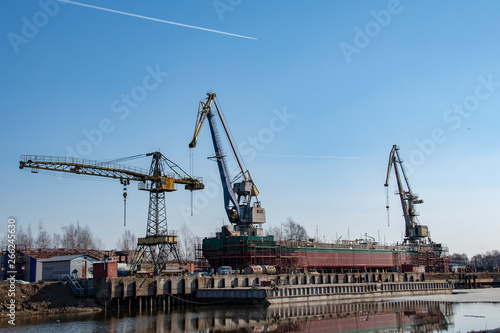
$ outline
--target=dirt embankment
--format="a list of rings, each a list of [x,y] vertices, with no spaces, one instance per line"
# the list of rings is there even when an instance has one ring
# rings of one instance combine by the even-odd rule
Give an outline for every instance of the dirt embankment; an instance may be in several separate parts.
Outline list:
[[[86,312],[95,312],[100,311],[104,308],[96,302],[94,298],[82,298],[76,297],[68,284],[60,282],[50,282],[46,283],[15,284],[15,295],[16,315],[31,315],[55,313]],[[10,283],[1,281],[0,286],[0,317],[5,317],[9,312],[8,306],[11,302],[11,298],[9,294]]]

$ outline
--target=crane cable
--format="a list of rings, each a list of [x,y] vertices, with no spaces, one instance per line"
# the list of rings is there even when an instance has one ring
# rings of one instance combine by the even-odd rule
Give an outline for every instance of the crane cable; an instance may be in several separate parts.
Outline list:
[[[190,154],[190,175],[192,178],[194,167],[194,150],[192,149],[189,150]],[[193,216],[193,191],[191,190],[190,196],[191,212],[191,216]]]
[[[238,178],[242,177],[244,179],[246,178],[245,173],[251,178],[249,174],[249,172],[244,159],[240,158],[242,165],[245,170],[241,170],[241,172],[236,176],[235,176],[231,182],[232,183],[236,182]],[[222,107],[217,96],[215,98],[221,114],[226,118],[222,109]],[[241,154],[239,150],[237,145],[235,145],[235,154],[241,157]],[[230,136],[233,137],[231,130],[227,125],[228,131]],[[255,188],[255,184],[252,179],[251,182],[253,187],[254,186]],[[255,196],[256,201],[259,202],[258,197],[259,196]]]
[[[108,160],[107,160],[102,163],[117,163],[132,160],[147,156],[144,153],[142,154],[134,155],[126,157],[116,159]]]
[[[219,109],[224,118],[226,119],[226,117],[222,109],[222,107],[217,96],[215,97],[218,105],[219,105]],[[243,159],[240,159],[243,167],[245,170],[249,170],[248,169]],[[241,153],[240,153],[237,145],[234,145],[236,153],[239,156],[241,156]],[[230,136],[233,137],[233,135],[228,125],[227,127],[228,131]],[[242,169],[242,173],[247,172],[249,171],[243,171]],[[241,174],[242,177],[245,177],[245,175]],[[237,179],[233,180],[234,181]]]
[[[388,191],[389,187],[387,185],[386,188],[386,203],[387,215],[388,227],[390,227],[390,222],[389,205],[389,189]]]

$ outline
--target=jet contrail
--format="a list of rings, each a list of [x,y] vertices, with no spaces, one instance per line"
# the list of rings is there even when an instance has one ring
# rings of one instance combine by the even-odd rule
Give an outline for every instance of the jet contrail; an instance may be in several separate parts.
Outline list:
[[[221,34],[248,39],[257,40],[257,38],[250,37],[231,33],[211,29],[190,25],[169,21],[159,19],[130,13],[96,6],[85,4],[67,0],[57,0],[60,2],[77,5],[90,8],[106,11],[119,14],[145,19],[158,22],[190,28],[200,30]]]

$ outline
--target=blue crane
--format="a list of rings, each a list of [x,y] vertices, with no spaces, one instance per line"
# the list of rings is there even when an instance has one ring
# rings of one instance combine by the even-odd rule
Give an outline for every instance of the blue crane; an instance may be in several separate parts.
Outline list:
[[[190,148],[196,148],[197,140],[200,131],[205,120],[208,119],[215,155],[210,158],[215,160],[217,163],[223,189],[224,205],[229,221],[235,225],[237,231],[244,235],[248,235],[255,224],[261,224],[265,223],[265,211],[257,197],[259,193],[250,175],[249,171],[244,169],[241,159],[238,154],[226,123],[215,98],[216,93],[208,93],[206,98],[200,101],[198,111],[193,139],[189,145]],[[221,123],[230,144],[239,168],[239,173],[232,181],[230,177],[225,154],[224,155],[221,139],[217,128],[216,115],[219,117]],[[215,105],[216,114],[212,111],[212,104]]]

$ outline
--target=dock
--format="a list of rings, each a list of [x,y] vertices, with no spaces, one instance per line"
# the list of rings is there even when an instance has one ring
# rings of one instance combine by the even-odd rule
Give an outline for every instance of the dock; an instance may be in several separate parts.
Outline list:
[[[108,278],[95,280],[96,297],[102,301],[108,306],[150,308],[166,309],[173,305],[205,305],[217,303],[281,303],[291,301],[313,301],[326,300],[331,301],[357,299],[373,300],[383,297],[392,297],[416,295],[435,293],[451,293],[453,283],[443,280],[430,280],[425,274],[412,272],[406,273],[385,273],[353,273],[339,274],[331,273],[266,275],[262,274],[234,275],[204,277],[190,276],[160,276],[147,278],[129,277]]]

